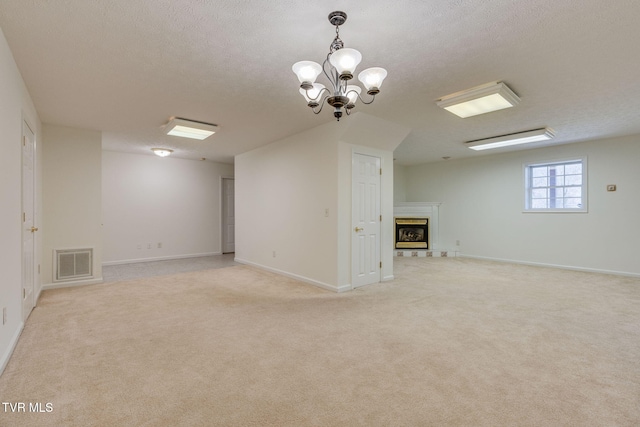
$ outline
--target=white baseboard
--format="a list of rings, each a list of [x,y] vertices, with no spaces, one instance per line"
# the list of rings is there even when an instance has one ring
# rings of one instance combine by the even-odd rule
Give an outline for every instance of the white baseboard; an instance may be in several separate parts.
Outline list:
[[[259,264],[249,261],[237,258],[233,259],[238,263],[248,265],[288,277],[319,287],[323,289],[339,293],[352,290],[352,285],[345,285],[338,287],[322,282],[302,276],[277,269]]]
[[[339,293],[345,292],[353,290],[353,286],[351,284],[347,284],[339,287],[333,287],[332,291],[333,290],[334,290]]]
[[[98,278],[83,280],[68,281],[51,283],[43,285],[41,290],[43,290],[72,287],[99,284],[103,283],[103,277]]]
[[[620,271],[600,269],[590,268],[575,266],[570,266],[547,263],[533,262],[518,260],[488,257],[464,254],[459,254],[458,257],[502,262],[516,264],[555,268],[576,271],[624,276],[640,278],[640,274],[636,273]]]
[[[382,278],[382,282],[392,281],[396,279],[395,278],[394,275],[388,275],[390,276],[385,276]]]
[[[222,255],[222,252],[209,252],[209,253],[178,255],[146,258],[132,259],[112,261],[103,262],[101,266],[106,266],[128,264],[157,261],[162,261],[180,259],[194,258],[205,257],[209,256]]]
[[[24,328],[24,322],[20,322],[19,326],[16,332],[11,340],[7,349],[0,360],[0,376],[3,373],[13,353],[18,342],[20,336]]]

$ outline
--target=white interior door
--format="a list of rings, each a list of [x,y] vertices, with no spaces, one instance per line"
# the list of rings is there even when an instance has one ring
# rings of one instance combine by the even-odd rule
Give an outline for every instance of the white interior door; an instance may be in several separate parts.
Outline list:
[[[27,319],[35,304],[34,298],[35,292],[35,233],[38,229],[35,225],[35,138],[34,134],[25,121],[23,124],[22,171],[22,203],[23,213],[22,222],[23,226],[22,233],[22,313],[23,320]]]
[[[235,208],[234,183],[234,179],[228,178],[223,178],[222,183],[222,253],[230,253],[235,252]]]
[[[381,159],[377,157],[354,153],[352,163],[352,237],[352,287],[356,287],[379,282],[381,278],[380,254],[381,248],[380,238],[381,230],[381,195],[381,178],[380,173]]]

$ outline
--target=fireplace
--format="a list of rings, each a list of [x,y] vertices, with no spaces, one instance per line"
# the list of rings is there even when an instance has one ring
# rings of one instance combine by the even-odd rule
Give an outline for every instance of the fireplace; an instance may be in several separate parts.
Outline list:
[[[395,249],[430,249],[429,244],[429,218],[406,218],[395,218]]]

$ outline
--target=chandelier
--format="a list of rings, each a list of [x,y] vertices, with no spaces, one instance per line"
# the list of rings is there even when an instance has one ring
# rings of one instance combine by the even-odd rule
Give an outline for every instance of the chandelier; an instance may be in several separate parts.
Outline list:
[[[375,99],[375,95],[379,93],[383,81],[387,75],[387,71],[379,67],[374,67],[363,70],[358,75],[358,79],[362,83],[371,99],[366,102],[360,95],[362,89],[357,85],[347,84],[354,76],[355,70],[363,58],[361,53],[355,49],[345,47],[339,36],[339,28],[347,19],[347,14],[339,10],[329,14],[328,18],[330,23],[335,26],[336,36],[330,46],[330,50],[322,66],[314,61],[302,61],[295,63],[292,67],[300,82],[300,91],[309,106],[315,114],[319,114],[326,103],[334,108],[334,115],[339,122],[343,114],[343,108],[348,116],[358,99],[364,104],[371,104]],[[328,88],[323,84],[315,82],[320,73],[324,73],[332,87]]]

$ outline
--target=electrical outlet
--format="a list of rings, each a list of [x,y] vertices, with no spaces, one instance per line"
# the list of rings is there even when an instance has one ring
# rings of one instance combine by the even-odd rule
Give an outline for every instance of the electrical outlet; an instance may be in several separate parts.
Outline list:
[[[456,240],[456,246],[460,246],[460,240]]]
[[[158,242],[157,244],[157,248],[161,249],[162,247],[162,242]]]
[[[138,244],[137,247],[138,250],[141,250],[142,246],[141,244]]]
[[[147,249],[151,249],[151,245],[149,242],[147,245]]]
[[[272,254],[272,255],[275,259],[276,255],[276,251],[274,250]]]
[[[324,214],[325,217],[329,217],[329,208],[326,208]]]

